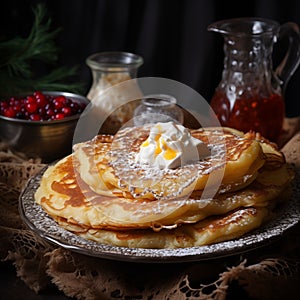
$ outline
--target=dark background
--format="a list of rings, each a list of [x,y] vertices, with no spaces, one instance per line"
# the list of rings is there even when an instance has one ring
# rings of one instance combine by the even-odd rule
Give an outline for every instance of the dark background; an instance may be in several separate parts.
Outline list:
[[[58,36],[57,41],[60,50],[57,65],[78,66],[78,70],[75,80],[84,83],[83,93],[87,92],[91,83],[91,73],[85,62],[86,57],[95,52],[116,50],[132,52],[141,55],[144,59],[144,63],[138,73],[139,78],[151,76],[169,78],[183,83],[191,87],[201,94],[206,100],[210,101],[214,90],[220,80],[223,67],[223,40],[221,35],[207,31],[207,26],[216,21],[229,18],[240,17],[260,17],[273,19],[282,24],[291,20],[300,26],[300,1],[296,0],[274,1],[276,0],[230,1],[206,0],[61,0],[19,0],[1,1],[0,8],[1,37],[7,37],[17,35],[26,36],[30,30],[33,19],[32,8],[38,3],[42,2],[46,4],[48,15],[52,20],[53,29],[60,27],[63,29]],[[300,72],[299,68],[288,84],[286,92],[286,114],[291,117],[300,115],[298,89],[300,82]]]

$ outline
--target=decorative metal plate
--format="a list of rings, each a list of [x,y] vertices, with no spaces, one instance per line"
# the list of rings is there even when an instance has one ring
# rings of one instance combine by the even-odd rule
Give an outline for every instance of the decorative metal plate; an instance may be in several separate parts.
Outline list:
[[[157,262],[183,262],[213,259],[245,252],[268,244],[278,238],[289,229],[296,225],[300,220],[300,173],[297,174],[293,189],[292,197],[285,207],[281,211],[279,216],[275,219],[254,231],[237,239],[205,246],[174,249],[153,249],[131,248],[102,244],[84,239],[62,228],[43,210],[41,206],[35,203],[34,199],[34,195],[39,185],[42,175],[45,169],[29,181],[26,187],[20,197],[20,213],[25,223],[41,237],[55,244],[67,249],[91,256],[102,258],[117,260],[154,263]]]

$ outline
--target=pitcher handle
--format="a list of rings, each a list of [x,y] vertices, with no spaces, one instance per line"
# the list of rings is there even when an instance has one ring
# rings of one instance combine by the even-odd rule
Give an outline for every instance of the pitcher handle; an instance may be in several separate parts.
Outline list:
[[[299,65],[300,61],[300,32],[299,28],[297,24],[292,22],[288,22],[282,25],[281,25],[278,38],[280,39],[284,37],[288,37],[288,41],[289,43],[287,51],[283,59],[276,69],[275,73],[281,82],[282,88],[284,94],[287,84]]]

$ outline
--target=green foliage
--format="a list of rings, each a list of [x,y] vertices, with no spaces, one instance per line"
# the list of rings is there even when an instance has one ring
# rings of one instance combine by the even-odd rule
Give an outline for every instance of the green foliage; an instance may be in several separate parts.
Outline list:
[[[33,11],[34,15],[34,21],[30,32],[27,38],[16,37],[10,40],[0,42],[0,96],[8,96],[31,92],[35,90],[53,90],[68,91],[78,93],[83,89],[82,85],[75,83],[67,83],[76,73],[76,68],[59,67],[55,67],[58,57],[57,55],[58,49],[55,44],[55,38],[60,30],[58,29],[51,31],[51,19],[45,20],[46,13],[46,9],[44,5],[39,4]],[[35,72],[35,68],[38,64],[49,65],[54,65],[48,74],[41,76]]]

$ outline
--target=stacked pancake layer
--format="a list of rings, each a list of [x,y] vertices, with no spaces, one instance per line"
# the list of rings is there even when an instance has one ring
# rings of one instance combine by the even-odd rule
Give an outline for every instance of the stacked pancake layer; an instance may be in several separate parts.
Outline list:
[[[279,200],[284,201],[289,197],[288,189],[293,177],[293,171],[285,162],[283,155],[274,146],[259,136],[252,133],[245,134],[229,128],[211,128],[191,130],[191,135],[205,143],[210,150],[210,155],[196,162],[173,169],[160,170],[138,162],[135,159],[141,145],[148,138],[150,126],[133,128],[125,128],[114,136],[99,135],[91,141],[75,145],[73,153],[47,169],[35,195],[36,202],[63,227],[83,237],[97,242],[129,247],[156,248],[173,248],[199,246],[236,238],[258,227],[270,217]]]

